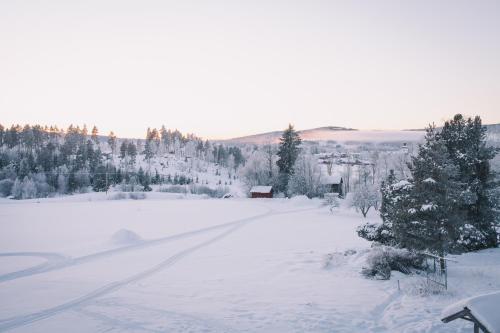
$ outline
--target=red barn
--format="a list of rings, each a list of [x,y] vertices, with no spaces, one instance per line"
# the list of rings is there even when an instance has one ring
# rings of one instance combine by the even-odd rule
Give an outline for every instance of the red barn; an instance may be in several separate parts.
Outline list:
[[[273,198],[273,187],[271,186],[255,186],[250,189],[251,198]]]

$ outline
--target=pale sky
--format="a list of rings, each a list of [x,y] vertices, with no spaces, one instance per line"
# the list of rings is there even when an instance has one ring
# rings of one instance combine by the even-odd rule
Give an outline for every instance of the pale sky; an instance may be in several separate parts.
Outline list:
[[[209,138],[225,138],[281,129],[292,123],[300,129],[331,125],[367,129],[421,128],[432,122],[439,123],[457,113],[482,116],[484,123],[500,123],[500,0],[332,1],[245,1],[137,0],[34,1],[0,0],[0,123],[56,124],[65,127],[71,123],[97,125],[103,135],[114,129],[118,136],[143,137],[147,127],[165,126]]]

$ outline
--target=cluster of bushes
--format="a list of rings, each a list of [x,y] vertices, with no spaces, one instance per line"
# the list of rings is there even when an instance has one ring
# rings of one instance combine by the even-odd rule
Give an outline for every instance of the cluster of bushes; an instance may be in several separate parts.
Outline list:
[[[131,192],[127,193],[121,192],[116,192],[118,193],[114,193],[110,198],[110,200],[123,200],[128,198],[134,200],[142,200],[146,198],[146,194],[143,192]]]
[[[424,268],[424,256],[416,252],[410,251],[406,249],[401,249],[385,246],[373,246],[368,255],[366,261],[366,265],[362,270],[362,274],[366,277],[385,280],[390,278],[391,274],[391,271],[398,271],[405,274],[409,274],[417,270],[420,270]]]
[[[172,185],[164,186],[160,187],[159,191],[162,192],[172,193],[189,194],[205,195],[214,198],[221,198],[230,191],[228,187],[224,187],[220,186],[214,189],[207,186],[201,185],[192,184],[188,186],[176,185]]]

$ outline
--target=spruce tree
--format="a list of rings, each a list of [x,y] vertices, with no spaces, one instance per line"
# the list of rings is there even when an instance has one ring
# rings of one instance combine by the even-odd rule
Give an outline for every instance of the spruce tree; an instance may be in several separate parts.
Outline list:
[[[493,194],[496,186],[494,179],[494,173],[490,168],[490,162],[494,157],[496,153],[495,149],[486,145],[486,128],[482,126],[481,118],[479,117],[465,119],[461,114],[456,114],[453,119],[445,123],[440,135],[454,164],[458,167],[457,181],[465,184],[462,204],[458,207],[464,215],[467,222],[462,229],[462,235],[458,241],[468,250],[474,250],[497,246],[498,242],[496,228],[498,224],[498,201]]]
[[[443,256],[456,248],[456,241],[459,236],[459,231],[464,218],[456,208],[456,204],[461,200],[462,184],[456,180],[458,169],[450,157],[444,144],[436,130],[435,126],[430,126],[427,130],[424,144],[420,145],[418,154],[412,158],[410,169],[412,174],[412,184],[411,199],[407,208],[409,215],[407,221],[394,231],[399,244],[408,248],[428,251]]]
[[[93,126],[93,128],[91,132],[91,139],[94,143],[94,144],[98,145],[99,141],[98,143],[98,130],[96,126]]]
[[[288,184],[290,177],[294,171],[294,165],[299,153],[301,141],[299,134],[295,131],[293,126],[289,124],[288,128],[284,131],[282,137],[280,138],[280,142],[277,154],[278,158],[277,165],[279,169],[278,189],[286,194],[288,190]]]
[[[108,144],[111,150],[113,156],[115,154],[116,148],[116,136],[113,131],[111,131],[108,136]]]

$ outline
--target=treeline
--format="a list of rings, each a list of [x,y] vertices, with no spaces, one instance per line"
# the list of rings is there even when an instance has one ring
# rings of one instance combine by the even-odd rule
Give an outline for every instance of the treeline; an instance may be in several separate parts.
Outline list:
[[[395,173],[391,173],[381,186],[382,200],[380,210],[383,224],[366,224],[358,230],[359,235],[370,240],[393,246],[401,247],[417,251],[427,251],[442,256],[448,253],[457,253],[498,246],[499,210],[500,197],[494,171],[490,168],[490,162],[497,152],[495,148],[486,145],[486,128],[482,126],[480,117],[466,119],[460,113],[438,130],[434,125],[428,128],[424,143],[420,145],[418,151],[409,164],[410,175],[405,179],[396,179]]]
[[[178,131],[167,130],[163,125],[160,130],[148,129],[145,140],[128,140],[118,139],[112,131],[107,137],[100,136],[96,126],[89,132],[86,126],[81,127],[70,125],[65,131],[56,126],[24,125],[13,125],[9,128],[0,125],[0,196],[22,199],[49,196],[56,193],[65,194],[90,191],[107,191],[109,187],[119,184],[125,187],[129,183],[134,189],[151,190],[150,184],[188,184],[195,181],[187,175],[160,175],[158,170],[144,167],[137,161],[139,156],[150,165],[153,158],[172,154],[180,158],[198,158],[236,169],[245,162],[239,148],[220,145],[213,145],[208,141],[204,141],[192,134],[185,135]]]

